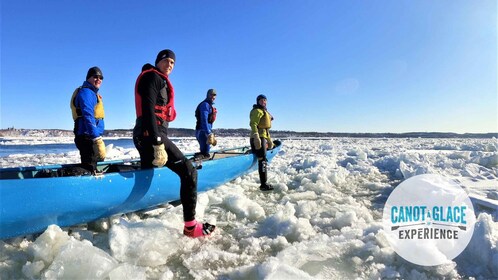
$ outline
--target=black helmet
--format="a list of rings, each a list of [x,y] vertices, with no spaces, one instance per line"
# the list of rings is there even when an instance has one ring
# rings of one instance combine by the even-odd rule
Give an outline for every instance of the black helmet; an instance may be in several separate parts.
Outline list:
[[[102,72],[99,67],[95,66],[91,68],[90,68],[87,73],[86,79],[88,80],[90,77],[95,76],[101,76],[103,80],[103,76]]]
[[[155,62],[156,67],[159,62],[160,61],[166,58],[170,58],[174,60],[176,63],[176,57],[175,53],[171,50],[167,49],[160,51],[157,56]]]
[[[211,95],[212,95],[216,96],[217,94],[216,90],[214,89],[209,89],[207,92],[206,96],[209,97]]]
[[[259,100],[263,99],[267,99],[267,97],[265,95],[261,94],[257,96],[257,102],[258,104]]]

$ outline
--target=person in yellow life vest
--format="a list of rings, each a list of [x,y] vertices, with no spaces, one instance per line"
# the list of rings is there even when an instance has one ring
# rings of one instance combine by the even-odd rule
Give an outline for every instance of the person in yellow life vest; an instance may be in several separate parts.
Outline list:
[[[261,94],[257,96],[257,101],[250,113],[250,122],[249,124],[251,129],[250,144],[253,152],[258,158],[258,170],[260,181],[260,190],[265,191],[269,191],[275,189],[269,184],[267,184],[267,167],[268,161],[266,157],[267,149],[272,149],[274,145],[271,138],[269,130],[271,127],[271,122],[273,118],[266,108],[267,102],[266,96]]]
[[[106,154],[105,145],[102,138],[104,131],[104,108],[102,98],[98,92],[103,80],[103,74],[99,67],[96,66],[89,69],[85,80],[82,86],[78,87],[73,93],[70,104],[74,123],[75,144],[80,152],[81,162],[81,167],[93,173],[96,171],[97,162],[105,159]]]

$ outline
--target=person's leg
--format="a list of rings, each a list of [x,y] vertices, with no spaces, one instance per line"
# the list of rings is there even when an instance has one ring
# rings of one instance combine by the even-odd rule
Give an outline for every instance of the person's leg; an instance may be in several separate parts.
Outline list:
[[[200,149],[200,153],[203,155],[208,155],[210,150],[210,146],[211,145],[207,144],[207,135],[205,131],[201,130],[197,130],[196,133],[196,138],[199,144]]]
[[[267,179],[267,161],[265,160],[258,160],[258,170],[261,186],[266,185]]]
[[[261,145],[262,147],[258,150],[255,149],[254,142],[253,138],[250,139],[251,148],[253,152],[256,156],[258,159],[258,172],[260,180],[260,189],[264,191],[273,190],[273,188],[271,185],[267,184],[267,162],[268,162],[266,157],[267,147],[267,140],[264,138],[260,138],[261,140]]]
[[[183,207],[185,221],[189,221],[195,219],[195,210],[197,198],[197,172],[190,160],[188,160],[173,142],[168,138],[162,138],[165,145],[168,156],[168,160],[166,166],[176,173],[180,178],[181,183],[180,190],[180,197]]]
[[[149,169],[154,167],[152,163],[152,162],[154,158],[154,152],[153,148],[152,143],[149,139],[142,137],[134,137],[133,140],[134,140],[134,144],[138,151],[140,155],[141,162],[141,168],[144,169]]]
[[[259,152],[258,161],[258,169],[260,180],[260,188],[262,191],[266,191],[273,190],[273,188],[271,185],[267,184],[267,171],[268,161],[266,156],[267,148],[267,139],[263,138],[261,138],[261,142],[262,146]]]
[[[184,234],[191,237],[199,237],[211,234],[214,230],[215,226],[208,223],[199,223],[195,220],[197,196],[197,171],[190,160],[188,160],[173,142],[167,138],[163,138],[168,156],[168,160],[166,166],[176,173],[180,178],[181,183],[180,190],[180,198],[182,203],[184,220],[185,221]]]
[[[94,152],[93,147],[93,141],[87,137],[85,136],[75,136],[74,140],[77,147],[80,153],[81,165],[81,167],[93,173],[96,169],[97,157]]]

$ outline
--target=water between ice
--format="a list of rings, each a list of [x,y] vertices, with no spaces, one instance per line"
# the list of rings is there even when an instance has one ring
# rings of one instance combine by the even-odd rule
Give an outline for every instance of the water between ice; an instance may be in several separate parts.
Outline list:
[[[71,138],[64,138],[62,142],[56,143],[50,142],[50,140],[44,139],[30,140],[32,139],[22,139],[22,140],[10,138],[8,139],[0,139],[0,157],[17,154],[49,154],[66,153],[75,150],[75,144],[73,143]],[[126,148],[133,148],[134,146],[132,139],[121,138],[117,139],[106,139],[106,145],[111,145]]]

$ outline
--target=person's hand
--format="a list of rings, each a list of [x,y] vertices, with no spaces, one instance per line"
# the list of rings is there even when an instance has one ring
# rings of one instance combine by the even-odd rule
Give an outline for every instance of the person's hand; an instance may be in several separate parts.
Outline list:
[[[102,161],[105,159],[106,155],[106,151],[104,142],[102,138],[103,137],[98,137],[94,139],[93,140],[93,146],[94,154],[96,154],[97,158],[98,161]]]
[[[267,148],[268,150],[273,149],[274,145],[272,140],[270,139],[272,138],[269,138],[267,144]]]
[[[251,138],[253,138],[253,142],[256,150],[262,149],[260,148],[262,147],[261,140],[258,133],[255,133],[251,135]]]
[[[161,145],[153,145],[154,153],[154,159],[152,162],[153,165],[159,167],[163,167],[166,163],[168,158],[167,154],[165,150],[164,144],[159,144]]]
[[[214,133],[210,133],[207,138],[207,144],[209,144],[215,146],[217,145],[217,139],[216,141]]]

